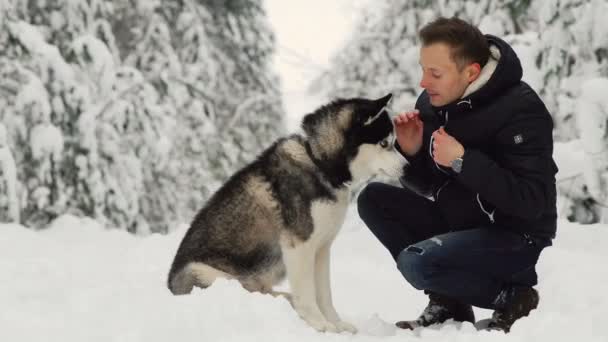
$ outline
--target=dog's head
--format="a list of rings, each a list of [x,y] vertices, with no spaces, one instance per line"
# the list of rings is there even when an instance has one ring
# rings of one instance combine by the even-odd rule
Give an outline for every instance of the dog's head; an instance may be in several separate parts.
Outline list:
[[[374,100],[359,98],[337,100],[304,117],[302,127],[307,136],[313,156],[322,167],[323,171],[331,177],[333,185],[348,183],[353,184],[365,180],[378,173],[384,173],[393,176],[398,176],[406,160],[394,149],[395,137],[393,123],[387,108],[393,94],[389,94],[379,99]]]

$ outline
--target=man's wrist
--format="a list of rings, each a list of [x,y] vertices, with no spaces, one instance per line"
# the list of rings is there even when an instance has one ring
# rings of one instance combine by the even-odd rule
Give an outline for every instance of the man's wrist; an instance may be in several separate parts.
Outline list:
[[[463,162],[464,152],[464,148],[462,148],[460,153],[458,154],[456,158],[451,161],[450,166],[454,172],[459,173],[462,171]]]
[[[403,156],[408,157],[413,157],[417,155],[421,148],[420,147],[414,151],[408,151],[402,148],[398,141],[399,140],[395,140],[395,144],[394,144],[396,148]]]

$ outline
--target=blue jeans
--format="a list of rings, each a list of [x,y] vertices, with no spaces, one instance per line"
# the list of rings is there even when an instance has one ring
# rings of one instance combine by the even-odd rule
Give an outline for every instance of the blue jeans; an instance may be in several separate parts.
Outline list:
[[[494,302],[502,290],[514,285],[532,286],[537,284],[537,276],[535,266],[542,250],[551,244],[551,240],[532,237],[493,226],[481,227],[451,232],[433,202],[406,189],[380,183],[371,183],[360,194],[358,200],[358,208],[360,216],[372,232],[389,251],[397,263],[397,268],[414,288],[438,293],[478,307],[496,309]]]

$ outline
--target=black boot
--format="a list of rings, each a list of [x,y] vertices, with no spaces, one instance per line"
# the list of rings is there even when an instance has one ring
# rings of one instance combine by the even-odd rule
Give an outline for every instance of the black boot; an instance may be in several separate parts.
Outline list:
[[[395,324],[399,328],[412,330],[417,327],[426,327],[435,324],[440,324],[449,319],[453,319],[454,321],[463,322],[465,321],[475,323],[474,314],[471,305],[464,304],[460,302],[445,296],[430,292],[428,292],[429,298],[429,303],[422,313],[419,318],[413,321],[400,321]]]
[[[521,286],[514,286],[502,291],[495,302],[496,308],[488,325],[488,329],[493,330],[499,330],[508,333],[511,327],[515,321],[523,317],[528,316],[530,312],[538,306],[539,300],[539,296],[537,291],[531,287]]]

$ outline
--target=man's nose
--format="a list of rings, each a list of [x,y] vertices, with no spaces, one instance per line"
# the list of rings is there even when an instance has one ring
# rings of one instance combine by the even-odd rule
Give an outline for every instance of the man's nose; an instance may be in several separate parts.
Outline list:
[[[427,77],[423,76],[421,79],[420,83],[420,87],[426,89],[427,89],[429,85],[429,81],[428,81]]]

